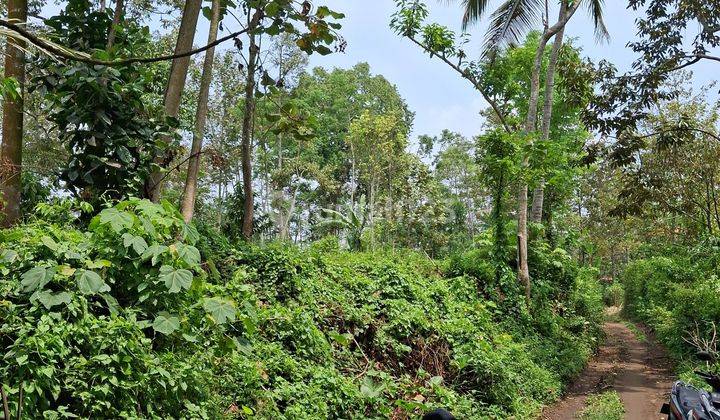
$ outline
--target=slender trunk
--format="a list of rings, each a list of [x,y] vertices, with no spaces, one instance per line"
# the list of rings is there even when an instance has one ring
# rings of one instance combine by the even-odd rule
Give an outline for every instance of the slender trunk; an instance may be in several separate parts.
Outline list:
[[[116,37],[117,29],[120,23],[124,10],[124,0],[116,0],[116,3],[113,16],[113,20],[108,34],[108,38],[106,48],[107,51],[110,51],[114,45]]]
[[[6,43],[4,74],[5,78],[13,78],[19,83],[20,91],[15,97],[9,94],[4,97],[2,132],[2,144],[0,148],[0,205],[2,209],[2,216],[1,225],[7,227],[16,223],[21,217],[20,210],[22,185],[21,181],[22,165],[23,123],[25,72],[25,43],[9,36]],[[8,21],[24,25],[27,20],[27,0],[7,0]]]
[[[545,47],[550,38],[559,32],[578,8],[580,2],[575,2],[557,23],[546,29],[541,37],[535,54],[531,76],[529,103],[524,129],[524,133],[531,145],[536,131],[539,96],[540,74]],[[518,280],[524,285],[527,303],[529,308],[530,300],[531,282],[527,258],[528,246],[527,218],[528,212],[528,184],[526,180],[521,179],[518,191],[518,231],[517,236],[518,242],[517,246],[518,256]],[[523,173],[529,166],[529,156],[524,156],[522,163]],[[563,0],[563,4],[568,3]]]
[[[546,73],[545,86],[545,92],[541,132],[541,141],[545,142],[549,140],[553,108],[554,92],[554,79],[560,50],[563,44],[564,32],[564,27],[561,28],[555,36],[553,45],[550,56]],[[545,180],[541,179],[534,191],[533,197],[531,219],[535,223],[540,223],[542,219]],[[562,2],[560,9],[559,20],[562,20],[567,12],[567,8],[566,3]]]
[[[187,56],[172,61],[168,83],[164,98],[165,114],[170,117],[177,117],[191,57]],[[192,47],[198,19],[201,8],[202,0],[186,0],[175,49],[175,53],[179,54],[190,50]],[[161,195],[163,174],[158,167],[150,176],[146,183],[146,195],[154,202],[158,202]],[[155,163],[161,167],[168,165],[169,156],[156,156]],[[169,143],[171,139],[165,139]]]
[[[244,208],[242,232],[244,239],[249,240],[252,236],[253,232],[254,204],[254,199],[252,181],[252,169],[251,165],[252,157],[252,138],[255,107],[255,75],[259,52],[259,48],[256,42],[256,36],[254,31],[259,23],[261,15],[261,10],[256,10],[250,21],[248,26],[249,32],[249,51],[247,64],[247,76],[245,90],[245,102],[242,131],[242,165],[244,200]]]
[[[186,180],[181,207],[181,212],[185,221],[189,223],[193,217],[197,193],[198,175],[200,166],[202,145],[207,117],[208,111],[208,102],[210,86],[212,79],[214,56],[214,46],[206,51],[200,84],[194,130]],[[210,24],[208,35],[208,44],[213,43],[217,38],[218,29],[220,17],[220,7],[219,0],[213,0]]]

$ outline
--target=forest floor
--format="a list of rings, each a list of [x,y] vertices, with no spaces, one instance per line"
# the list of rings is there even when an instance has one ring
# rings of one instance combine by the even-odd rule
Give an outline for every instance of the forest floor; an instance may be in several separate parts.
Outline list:
[[[667,417],[658,413],[662,405],[667,400],[672,385],[673,377],[670,360],[662,347],[657,344],[649,332],[619,320],[616,309],[609,312],[609,319],[603,327],[607,338],[596,355],[590,362],[584,371],[570,387],[564,398],[556,404],[547,408],[540,417],[548,420],[576,418],[585,406],[585,401],[588,395],[615,390],[619,395],[625,408],[625,418],[629,420],[662,419]]]

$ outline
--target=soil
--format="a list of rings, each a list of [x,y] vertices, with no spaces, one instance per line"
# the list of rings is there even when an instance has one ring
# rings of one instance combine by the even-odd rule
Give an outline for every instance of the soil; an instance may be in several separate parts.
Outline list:
[[[626,413],[625,418],[629,420],[639,420],[668,418],[659,413],[662,404],[667,401],[672,384],[673,377],[668,358],[663,348],[655,342],[651,334],[645,330],[644,340],[640,340],[626,325],[618,322],[607,322],[603,328],[606,334],[606,339],[599,351],[580,376],[569,388],[565,397],[556,404],[547,408],[540,417],[544,419],[574,419],[584,407],[587,395],[612,390],[617,391],[625,407]]]

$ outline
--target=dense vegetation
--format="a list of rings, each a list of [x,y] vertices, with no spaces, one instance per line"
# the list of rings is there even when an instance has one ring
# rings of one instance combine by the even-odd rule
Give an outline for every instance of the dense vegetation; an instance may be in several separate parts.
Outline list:
[[[363,253],[341,251],[336,238],[328,237],[303,250],[285,245],[229,247],[203,242],[169,205],[158,205],[145,201],[128,201],[103,210],[83,229],[67,229],[81,213],[58,206],[41,206],[41,216],[17,228],[4,231],[2,333],[7,377],[22,378],[27,415],[132,416],[215,417],[253,414],[261,418],[397,417],[435,406],[448,406],[464,418],[512,414],[527,416],[560,394],[564,382],[580,371],[598,341],[602,304],[595,271],[579,268],[564,251],[544,249],[532,257],[539,294],[530,313],[522,307],[523,295],[510,269],[497,283],[491,270],[482,270],[493,249],[481,248],[445,261],[433,261],[412,251]],[[202,260],[195,243],[215,260]],[[17,384],[10,382],[9,395],[18,397]]]
[[[380,23],[461,80],[484,100],[483,129],[469,137],[448,129],[435,133],[414,133],[415,112],[395,85],[362,60],[350,68],[308,68],[308,56],[344,52],[343,13],[316,2],[277,0],[148,1],[67,0],[52,7],[36,1],[10,0],[0,5],[0,45],[5,57],[0,174],[0,325],[2,414],[22,418],[412,418],[442,406],[461,418],[531,418],[562,394],[601,343],[604,306],[624,306],[625,315],[647,324],[687,369],[693,366],[696,349],[718,354],[720,231],[719,106],[693,83],[687,68],[704,60],[717,61],[711,50],[720,44],[720,11],[700,1],[634,0],[627,5],[642,14],[631,49],[640,55],[626,75],[610,63],[591,61],[564,29],[586,9],[600,41],[608,38],[601,1],[507,1],[491,14],[486,1],[465,1],[458,13],[462,34],[433,21],[428,4],[418,0],[396,0],[396,11]],[[582,418],[622,418],[622,406],[616,393],[592,396]],[[476,58],[471,26],[490,14],[490,25]],[[680,33],[696,20],[703,28],[688,52]],[[207,43],[192,47],[202,18],[208,20]]]

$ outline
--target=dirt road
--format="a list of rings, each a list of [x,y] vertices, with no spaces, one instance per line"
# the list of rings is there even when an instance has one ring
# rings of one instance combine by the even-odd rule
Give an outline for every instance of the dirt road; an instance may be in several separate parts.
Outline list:
[[[672,375],[668,365],[668,359],[662,348],[654,343],[651,338],[641,340],[623,323],[609,322],[603,325],[607,338],[597,355],[574,384],[569,389],[566,397],[555,405],[545,410],[542,419],[573,419],[584,406],[587,395],[614,389],[619,393],[626,410],[626,419],[633,420],[659,419],[664,418],[658,411],[668,395],[672,382]]]

